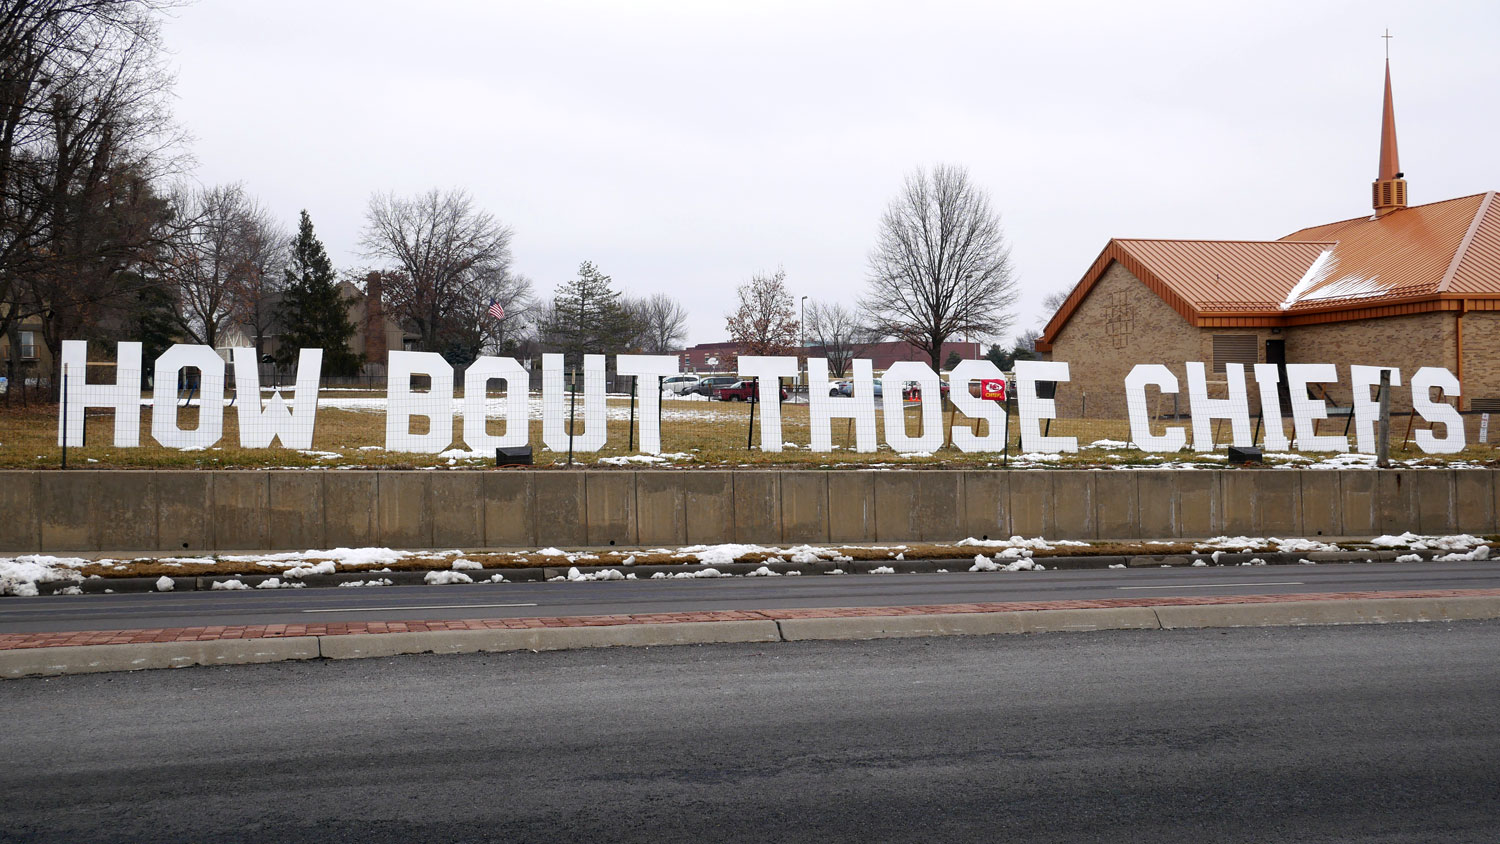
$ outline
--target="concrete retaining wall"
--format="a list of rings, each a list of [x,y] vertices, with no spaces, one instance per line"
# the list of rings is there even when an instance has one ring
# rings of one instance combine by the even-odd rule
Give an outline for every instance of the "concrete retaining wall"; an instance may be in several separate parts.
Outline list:
[[[968,537],[1044,536],[1056,539],[1152,539],[1222,535],[1341,536],[1392,533],[1496,533],[1499,486],[1495,470],[1250,470],[1209,471],[855,471],[562,471],[0,471],[0,553],[73,551],[186,552],[380,546],[419,548],[672,545],[733,542],[772,544],[952,540]]]

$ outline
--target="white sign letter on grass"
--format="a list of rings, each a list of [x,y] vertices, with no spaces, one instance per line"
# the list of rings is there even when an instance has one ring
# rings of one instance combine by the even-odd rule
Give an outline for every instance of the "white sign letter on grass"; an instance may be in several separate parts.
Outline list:
[[[882,378],[883,388],[882,400],[886,443],[898,453],[926,452],[931,453],[940,449],[944,441],[941,400],[941,382],[939,376],[926,364],[913,361],[895,362],[886,370]],[[907,434],[903,395],[904,384],[909,381],[916,382],[919,391],[920,435],[914,438]]]
[[[218,441],[222,434],[225,362],[210,346],[175,344],[157,359],[155,366],[152,418],[152,436],[163,446],[180,449],[209,447]],[[198,424],[195,430],[183,430],[178,425],[177,383],[179,373],[185,368],[196,368],[200,371]]]
[[[671,355],[617,355],[616,368],[619,375],[641,377],[640,387],[637,391],[640,401],[640,413],[637,418],[640,432],[639,440],[641,451],[650,454],[661,454],[660,407],[662,377],[676,374],[678,370],[678,359]]]
[[[1390,387],[1400,386],[1400,370],[1393,367],[1351,365],[1350,369],[1353,400],[1354,424],[1356,435],[1356,447],[1359,452],[1374,454],[1376,450],[1376,426],[1379,416],[1378,397],[1372,395],[1371,387],[1378,387],[1381,371],[1390,370]]]
[[[240,446],[244,448],[269,448],[274,438],[279,437],[284,447],[310,450],[313,438],[323,349],[300,349],[293,402],[289,408],[278,389],[262,406],[257,357],[254,348],[237,347],[232,350],[235,377]]]
[[[1000,402],[975,396],[970,391],[970,383],[977,381],[1004,379],[1003,373],[990,360],[963,360],[950,372],[950,398],[957,410],[972,419],[985,421],[986,434],[978,437],[971,428],[954,426],[951,440],[957,448],[965,452],[999,451],[1004,449],[1006,412]]]
[[[1438,439],[1431,430],[1417,430],[1414,437],[1416,444],[1426,454],[1450,454],[1462,451],[1466,443],[1466,434],[1462,418],[1457,409],[1443,401],[1433,401],[1429,391],[1436,386],[1448,396],[1459,396],[1461,388],[1458,380],[1447,368],[1433,367],[1422,367],[1411,377],[1412,406],[1423,419],[1431,425],[1442,424],[1446,426],[1446,436]]]
[[[487,453],[502,447],[517,447],[527,445],[529,440],[528,399],[529,375],[514,358],[481,356],[467,368],[464,381],[463,438],[470,451]],[[504,434],[499,436],[488,435],[487,393],[490,381],[503,380],[506,393],[503,405]]]
[[[740,356],[738,360],[738,372],[743,379],[758,379],[761,446],[762,452],[780,452],[782,448],[782,432],[780,406],[780,378],[785,377],[794,377],[798,371],[797,358],[786,356]]]
[[[1345,452],[1348,448],[1347,436],[1315,436],[1316,422],[1328,416],[1325,401],[1308,397],[1308,385],[1312,383],[1323,383],[1336,382],[1338,378],[1336,367],[1331,364],[1286,364],[1297,446],[1300,450]]]
[[[1217,418],[1229,419],[1231,423],[1232,441],[1235,446],[1251,447],[1253,434],[1251,426],[1243,364],[1226,363],[1227,399],[1211,399],[1208,395],[1205,364],[1201,362],[1186,362],[1190,399],[1190,410],[1193,427],[1193,444],[1196,452],[1214,451],[1213,420]]]
[[[1273,451],[1285,451],[1291,446],[1285,435],[1279,393],[1280,378],[1277,364],[1255,364],[1254,369],[1260,400],[1265,449]]]
[[[1138,447],[1147,452],[1173,452],[1181,450],[1186,442],[1186,430],[1181,426],[1167,426],[1162,436],[1151,434],[1149,414],[1145,389],[1148,385],[1157,387],[1163,393],[1178,393],[1179,381],[1167,366],[1159,364],[1141,364],[1134,367],[1125,380],[1126,397],[1132,440]]]
[[[816,452],[832,452],[832,418],[852,418],[855,432],[855,450],[859,452],[872,452],[877,451],[875,402],[873,392],[873,375],[872,362],[867,359],[853,359],[853,392],[849,397],[831,395],[832,386],[829,381],[827,363],[825,358],[808,358],[810,450]]]
[[[87,341],[65,340],[63,344],[61,365],[66,376],[65,416],[60,420],[58,443],[78,446],[83,444],[85,411],[89,408],[105,408],[113,411],[114,427],[113,443],[115,447],[135,447],[139,446],[141,393],[140,389],[142,344],[138,342],[119,342],[116,349],[115,384],[87,384]]]
[[[1041,420],[1056,418],[1056,407],[1054,399],[1041,399],[1036,396],[1036,381],[1066,382],[1070,380],[1069,364],[1065,362],[1041,361],[1015,361],[1016,386],[1022,449],[1027,452],[1055,453],[1062,452],[1077,452],[1077,437],[1050,437],[1042,435]]]
[[[583,358],[583,389],[579,407],[575,411],[575,431],[571,437],[571,449],[577,452],[594,452],[602,448],[606,441],[605,382],[605,359],[603,355],[585,354]],[[553,452],[567,452],[570,447],[570,436],[566,425],[570,403],[576,400],[564,391],[564,355],[552,353],[543,355],[543,443]],[[583,433],[576,433],[576,416],[582,416],[584,428]]]
[[[386,433],[386,450],[436,454],[447,449],[453,443],[453,370],[439,354],[431,352],[390,351],[388,357],[388,371]],[[431,389],[424,393],[414,393],[411,389],[412,375],[427,375],[431,380]],[[412,416],[425,417],[430,421],[427,434],[411,434],[410,420]]]

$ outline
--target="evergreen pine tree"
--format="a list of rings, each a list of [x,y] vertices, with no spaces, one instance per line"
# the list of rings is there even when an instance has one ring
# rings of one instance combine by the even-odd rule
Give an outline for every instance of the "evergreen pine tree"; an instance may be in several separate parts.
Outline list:
[[[316,236],[308,212],[303,210],[300,216],[298,234],[292,239],[292,249],[285,275],[286,282],[278,312],[282,330],[277,358],[278,364],[285,366],[295,364],[300,348],[323,348],[323,373],[337,376],[357,374],[361,362],[349,349],[348,343],[355,329],[349,320],[345,301],[339,292],[334,271],[322,243]]]
[[[564,353],[568,366],[581,365],[582,354],[610,354],[625,351],[637,333],[633,315],[620,301],[620,294],[611,287],[611,277],[602,273],[589,261],[580,265],[577,279],[561,284],[553,301],[553,307],[543,327],[543,332],[553,347]]]

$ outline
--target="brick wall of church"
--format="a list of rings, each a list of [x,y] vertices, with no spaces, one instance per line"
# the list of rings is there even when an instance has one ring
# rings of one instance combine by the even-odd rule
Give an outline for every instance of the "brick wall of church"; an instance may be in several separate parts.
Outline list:
[[[1186,385],[1183,361],[1202,360],[1205,343],[1212,343],[1119,263],[1107,269],[1055,340],[1050,359],[1069,362],[1072,381],[1060,385],[1057,394],[1058,416],[1063,418],[1083,416],[1084,395],[1087,399],[1087,417],[1125,419],[1124,378],[1137,363],[1166,363],[1183,384],[1182,410],[1186,413]]]
[[[1339,405],[1347,406],[1353,401],[1348,368],[1351,364],[1396,366],[1401,370],[1402,388],[1392,390],[1392,409],[1404,412],[1410,409],[1409,377],[1423,366],[1444,367],[1456,373],[1456,349],[1455,316],[1449,311],[1408,316],[1371,319],[1288,328],[1284,333],[1288,363],[1334,363],[1338,368],[1339,383],[1327,386],[1328,393]],[[1466,343],[1472,326],[1466,325]]]

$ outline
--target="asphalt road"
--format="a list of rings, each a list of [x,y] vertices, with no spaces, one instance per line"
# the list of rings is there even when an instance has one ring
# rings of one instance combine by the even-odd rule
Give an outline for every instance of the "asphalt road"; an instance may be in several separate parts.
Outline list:
[[[621,614],[712,610],[907,605],[1005,601],[1042,601],[1153,596],[1264,594],[1393,590],[1500,588],[1500,562],[1391,563],[986,573],[967,573],[959,563],[951,574],[862,575],[577,583],[534,583],[427,586],[95,595],[0,599],[0,633],[318,622]]]
[[[2,841],[410,842],[415,841],[714,841],[1487,842],[1500,841],[1500,621],[1445,624],[1096,633],[415,657],[76,676],[0,682],[5,719]]]

